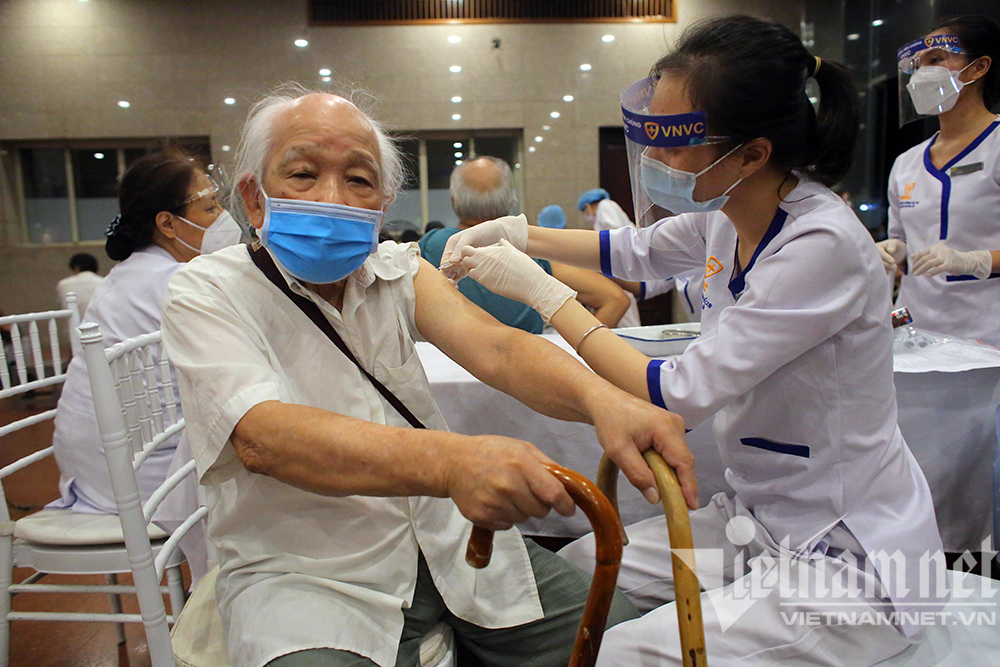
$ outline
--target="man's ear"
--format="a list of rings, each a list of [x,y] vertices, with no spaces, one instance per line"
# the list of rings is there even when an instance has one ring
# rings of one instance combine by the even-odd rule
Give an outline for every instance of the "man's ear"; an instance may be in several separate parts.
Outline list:
[[[155,218],[155,222],[156,226],[164,236],[171,239],[175,238],[177,234],[175,222],[175,217],[170,213],[166,211],[160,211]]]
[[[249,222],[256,228],[260,229],[263,223],[264,213],[264,208],[261,195],[261,191],[253,175],[245,175],[237,184]]]

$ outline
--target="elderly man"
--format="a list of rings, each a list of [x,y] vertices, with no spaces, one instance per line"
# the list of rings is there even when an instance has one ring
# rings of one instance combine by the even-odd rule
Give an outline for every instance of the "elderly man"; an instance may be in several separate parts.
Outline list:
[[[450,186],[452,207],[459,219],[459,227],[441,229],[426,233],[419,241],[422,256],[437,268],[440,264],[441,256],[448,239],[455,233],[486,221],[508,215],[517,201],[511,169],[505,161],[494,157],[482,156],[461,162],[451,173]],[[535,260],[544,270],[576,292],[576,298],[591,310],[599,321],[611,327],[617,326],[631,304],[627,294],[612,281],[595,272],[543,260]],[[492,292],[469,277],[458,282],[458,290],[474,303],[504,324],[533,333],[542,333],[544,323],[540,314],[530,307]]]
[[[168,354],[178,369],[190,443],[210,504],[210,538],[218,546],[221,568],[216,591],[234,665],[416,665],[420,638],[442,620],[452,626],[464,644],[491,665],[565,665],[590,579],[557,556],[527,544],[511,526],[529,517],[574,510],[571,498],[542,464],[548,459],[528,443],[499,436],[468,437],[447,432],[414,348],[414,338],[429,340],[485,382],[556,418],[592,422],[604,447],[648,498],[655,498],[654,481],[639,452],[653,446],[678,468],[690,504],[695,505],[693,460],[684,443],[682,420],[614,388],[545,340],[501,325],[466,300],[409,244],[383,243],[372,251],[378,221],[403,179],[399,154],[379,126],[343,97],[286,87],[254,105],[244,129],[238,160],[238,193],[264,248],[232,247],[191,261],[170,282],[164,306],[163,335]],[[497,530],[492,564],[474,571],[463,560],[471,523]],[[612,610],[612,624],[635,614],[619,596]]]

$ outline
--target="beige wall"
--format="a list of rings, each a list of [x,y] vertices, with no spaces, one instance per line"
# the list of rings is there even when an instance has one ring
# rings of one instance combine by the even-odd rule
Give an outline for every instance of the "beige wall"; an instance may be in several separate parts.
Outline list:
[[[546,137],[535,154],[524,153],[525,211],[532,219],[545,204],[561,204],[573,223],[578,193],[598,185],[598,127],[621,123],[617,97],[623,87],[641,77],[687,24],[705,16],[729,12],[745,12],[776,19],[798,31],[804,0],[678,0],[678,24],[516,24],[346,28],[306,27],[306,0],[213,0],[205,3],[174,0],[0,0],[0,141],[209,135],[216,161],[226,161],[220,146],[237,144],[240,125],[251,102],[270,87],[287,79],[318,85],[321,66],[371,90],[381,101],[378,116],[396,129],[523,128],[527,146],[537,134]],[[104,274],[110,265],[99,246],[19,247],[8,168],[0,174],[0,307],[11,313],[51,307],[56,279],[66,274],[69,255],[83,248],[99,256]],[[291,42],[301,37],[311,42],[301,50]],[[608,45],[599,38],[609,32],[617,39]],[[448,44],[448,35],[462,36],[461,44]],[[464,68],[457,76],[447,70],[455,63]],[[130,109],[117,108],[120,98],[131,101]],[[583,61],[594,66],[587,74],[578,69]],[[564,94],[576,96],[572,104],[561,101]],[[462,95],[462,104],[451,104],[452,95]],[[224,105],[224,97],[235,97],[236,105]],[[556,121],[548,116],[553,109],[562,113]],[[494,37],[502,39],[499,50],[491,45]],[[462,113],[461,121],[450,120],[454,112]]]

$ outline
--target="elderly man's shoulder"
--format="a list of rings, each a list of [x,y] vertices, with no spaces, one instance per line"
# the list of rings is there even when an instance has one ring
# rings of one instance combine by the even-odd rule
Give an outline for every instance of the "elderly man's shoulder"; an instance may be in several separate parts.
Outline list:
[[[167,292],[167,299],[184,292],[203,292],[219,289],[226,291],[229,286],[238,282],[244,282],[248,272],[257,270],[250,257],[247,246],[243,244],[237,244],[206,255],[202,255],[193,259],[177,270],[168,283]]]

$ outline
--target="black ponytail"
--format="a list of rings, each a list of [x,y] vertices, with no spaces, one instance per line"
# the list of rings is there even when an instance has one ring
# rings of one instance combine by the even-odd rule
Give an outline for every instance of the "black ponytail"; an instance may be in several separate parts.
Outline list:
[[[120,215],[116,217],[107,230],[105,249],[110,259],[117,261],[125,260],[135,251],[151,245],[156,227],[155,216],[162,211],[176,212],[184,208],[189,189],[197,173],[204,170],[195,157],[177,148],[169,148],[143,157],[131,165],[122,178],[119,197]]]
[[[828,186],[840,181],[850,168],[860,119],[858,96],[847,69],[839,63],[814,58],[794,33],[780,24],[747,16],[730,16],[706,20],[695,24],[684,32],[677,47],[658,61],[650,71],[655,79],[667,74],[682,78],[693,108],[706,111],[710,134],[730,137],[738,143],[766,137],[772,144],[771,163],[787,169],[798,169]],[[813,76],[820,90],[819,111],[815,110],[806,93],[806,83]]]

